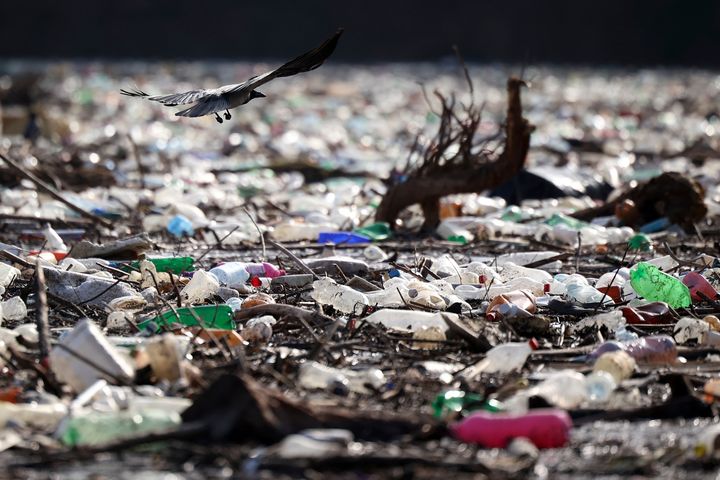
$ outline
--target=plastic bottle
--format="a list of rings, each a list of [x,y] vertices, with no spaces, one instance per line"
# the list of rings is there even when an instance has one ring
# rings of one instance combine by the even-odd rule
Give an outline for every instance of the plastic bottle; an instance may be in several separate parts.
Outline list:
[[[425,307],[439,310],[443,310],[447,308],[447,304],[436,287],[432,284],[418,281],[413,281],[408,283],[407,287],[408,287],[407,295],[409,298],[408,300],[414,304]]]
[[[48,222],[45,227],[43,231],[44,235],[46,239],[46,244],[47,248],[53,251],[62,252],[67,252],[68,248],[60,236],[52,227]]]
[[[490,412],[498,412],[502,411],[502,404],[496,400],[490,399],[486,399],[481,395],[472,393],[468,393],[460,390],[450,390],[436,396],[431,405],[436,418],[445,418],[459,413],[477,410],[484,410]]]
[[[454,218],[450,218],[442,221],[438,226],[436,230],[437,235],[446,240],[454,241],[465,244],[474,240],[474,235],[463,226],[454,220]]]
[[[319,303],[325,305],[330,305],[337,310],[344,313],[353,314],[361,313],[365,307],[369,305],[368,297],[364,294],[344,285],[339,285],[331,278],[325,277],[313,282],[313,291],[310,293],[311,297]]]
[[[641,296],[650,301],[664,301],[674,308],[682,308],[689,307],[691,303],[691,298],[689,288],[678,279],[664,273],[655,266],[644,262],[639,262],[631,271],[631,284],[634,290]]]
[[[533,339],[527,342],[510,342],[495,346],[487,352],[485,358],[476,364],[468,368],[463,374],[468,378],[473,378],[481,373],[506,373],[521,369],[532,351],[538,348],[538,344],[537,340]]]
[[[622,350],[608,352],[600,355],[593,366],[593,372],[603,371],[611,375],[618,386],[623,381],[631,377],[635,369],[636,365],[635,359],[626,352]]]
[[[441,312],[433,313],[414,310],[388,309],[381,309],[364,318],[364,320],[370,323],[378,323],[388,328],[403,330],[414,332],[426,327],[437,327],[446,332],[448,328],[443,318],[445,315],[456,322],[459,318],[456,314]]]
[[[547,271],[531,268],[523,267],[511,262],[507,262],[502,266],[501,275],[505,282],[521,277],[529,278],[539,283],[544,284],[551,282],[553,277]]]
[[[188,256],[181,256],[179,257],[161,257],[147,258],[146,260],[150,261],[156,268],[156,272],[163,272],[172,273],[178,275],[186,271],[193,271],[194,259]],[[129,265],[135,268],[139,268],[139,262],[135,261]]]
[[[533,393],[544,397],[547,401],[556,406],[565,409],[577,408],[587,397],[586,377],[577,371],[569,370],[561,370],[550,375],[533,389]]]
[[[386,384],[386,378],[381,370],[372,368],[361,370],[338,369],[323,365],[314,361],[309,361],[304,363],[300,366],[298,382],[303,388],[310,389],[330,389],[339,384],[346,386],[350,391],[361,393],[371,393],[366,384],[377,390]]]
[[[519,308],[524,310],[529,313],[535,313],[537,309],[534,296],[529,292],[525,290],[517,290],[496,296],[486,309],[486,319],[493,321],[499,319],[500,315],[497,310],[501,304],[512,304]]]
[[[233,312],[235,312],[241,309],[242,307],[243,300],[238,297],[231,297],[226,300],[226,304],[231,308]]]
[[[228,262],[211,269],[209,272],[214,275],[221,284],[228,287],[233,288],[244,286],[250,278],[250,273],[247,271],[245,262]]]
[[[217,277],[213,274],[202,270],[198,270],[193,275],[190,281],[180,292],[185,302],[190,304],[201,303],[217,293],[220,287]]]
[[[679,266],[679,263],[675,259],[668,255],[664,255],[666,256],[657,257],[642,263],[647,263],[655,266],[659,269],[665,272],[669,271]]]
[[[505,448],[512,439],[519,437],[528,438],[537,448],[558,448],[564,446],[568,441],[573,422],[565,411],[553,409],[539,409],[523,414],[476,412],[459,422],[449,427],[454,437],[463,442],[479,444],[487,448]]]
[[[682,283],[688,287],[690,291],[691,297],[694,302],[700,302],[708,300],[714,300],[718,297],[718,293],[705,277],[696,272],[690,272],[682,277]]]
[[[671,364],[677,361],[678,354],[676,344],[672,337],[665,335],[653,335],[638,339],[637,341],[624,345],[624,350],[639,363],[646,364]]]
[[[69,446],[98,445],[148,432],[168,430],[177,426],[182,422],[179,414],[165,409],[146,409],[138,410],[132,409],[123,411],[109,412],[103,412],[89,411],[69,419],[60,427],[59,434],[61,441]]]
[[[171,218],[168,222],[167,226],[167,230],[174,236],[178,238],[182,238],[184,236],[194,236],[194,231],[192,223],[188,218],[182,215],[178,214]]]
[[[604,402],[609,398],[611,394],[617,387],[617,383],[612,375],[606,371],[598,370],[586,376],[585,379],[587,398],[592,401]]]
[[[169,310],[154,318],[139,323],[139,328],[144,329],[154,323],[157,327],[168,326],[173,323],[178,323],[188,326],[197,326],[198,322],[195,316],[199,317],[205,327],[230,330],[236,328],[232,314],[232,310],[230,306],[225,304],[217,305],[205,305],[201,306],[177,308],[174,310]]]
[[[667,303],[663,302],[653,302],[634,307],[622,307],[620,310],[629,324],[666,324],[675,322],[674,317]]]
[[[601,301],[605,305],[614,303],[613,299],[610,295],[606,295],[586,283],[576,281],[572,281],[566,284],[566,290],[564,297],[568,300],[583,305],[598,305]]]
[[[33,428],[49,431],[55,430],[60,421],[67,415],[67,406],[59,401],[54,403],[41,404],[35,403],[22,403],[18,404],[2,401],[0,401],[0,428],[6,428],[9,422],[19,422]]]

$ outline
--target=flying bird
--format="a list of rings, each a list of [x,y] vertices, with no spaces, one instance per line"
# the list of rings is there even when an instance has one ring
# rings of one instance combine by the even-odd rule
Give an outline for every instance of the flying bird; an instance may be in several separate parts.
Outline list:
[[[170,107],[175,106],[193,104],[190,108],[177,112],[176,116],[197,117],[214,114],[219,124],[224,121],[217,112],[225,111],[224,116],[226,120],[232,119],[229,110],[248,103],[252,99],[265,97],[265,95],[255,89],[276,78],[291,76],[318,68],[333,52],[344,29],[338,29],[334,35],[323,42],[320,46],[301,55],[272,71],[253,77],[242,83],[227,85],[212,89],[203,89],[164,95],[150,95],[140,90],[120,90],[123,95],[142,98]]]

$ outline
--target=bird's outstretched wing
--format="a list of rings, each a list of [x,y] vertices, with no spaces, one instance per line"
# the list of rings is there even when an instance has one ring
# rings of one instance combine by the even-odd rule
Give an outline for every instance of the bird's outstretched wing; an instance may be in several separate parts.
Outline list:
[[[274,70],[254,77],[243,83],[236,85],[230,92],[236,93],[240,91],[253,90],[266,83],[276,78],[292,76],[301,73],[313,70],[321,66],[324,62],[334,51],[338,41],[343,32],[343,28],[339,28],[333,36],[324,41],[321,45],[291,60]]]
[[[120,91],[123,95],[142,98],[160,103],[166,106],[175,106],[193,103],[214,94],[214,90],[193,90],[185,92],[165,95],[150,95],[140,90],[136,89],[127,90],[121,89]]]
[[[201,98],[196,104],[189,108],[178,112],[175,114],[176,116],[195,117],[199,117],[229,109],[230,107],[229,103],[226,97],[219,93]]]

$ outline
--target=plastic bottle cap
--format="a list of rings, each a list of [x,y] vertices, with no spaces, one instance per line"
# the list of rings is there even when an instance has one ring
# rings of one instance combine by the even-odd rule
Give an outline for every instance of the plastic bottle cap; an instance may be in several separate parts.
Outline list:
[[[547,283],[543,285],[543,291],[544,293],[548,293],[550,291],[551,285]]]
[[[250,282],[252,286],[257,288],[261,286],[262,284],[262,282],[260,278],[256,276],[251,278]]]
[[[486,281],[487,279],[485,275],[480,275],[479,278],[479,283],[484,283],[482,284],[486,283]]]
[[[537,340],[538,339],[533,338],[528,342],[532,350],[536,350],[539,348],[539,344]]]

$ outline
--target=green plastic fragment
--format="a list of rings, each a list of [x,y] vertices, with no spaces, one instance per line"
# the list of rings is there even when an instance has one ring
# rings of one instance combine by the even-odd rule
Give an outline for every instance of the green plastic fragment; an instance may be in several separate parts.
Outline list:
[[[448,241],[464,245],[468,244],[468,239],[466,238],[462,235],[452,235],[447,238]]]
[[[355,229],[354,232],[360,234],[369,238],[373,241],[380,241],[388,239],[392,236],[392,232],[390,226],[387,222],[377,222],[367,226]]]
[[[193,314],[193,311],[202,321],[203,327],[229,330],[233,330],[236,328],[231,307],[224,304],[218,305],[209,305],[181,308],[177,308],[174,310],[169,310],[152,319],[141,322],[138,326],[142,329],[147,327],[153,321],[158,327],[170,325],[172,323],[179,323],[188,326],[195,326],[200,325]]]
[[[550,226],[554,226],[562,224],[576,230],[579,230],[590,225],[587,223],[565,215],[556,213],[546,220],[544,223]]]
[[[645,262],[639,262],[630,272],[630,280],[633,288],[637,294],[650,301],[660,301],[665,302],[674,308],[685,308],[690,306],[691,302],[691,296],[688,287],[678,279],[661,271],[660,269],[653,265]]]
[[[434,399],[431,405],[436,418],[443,418],[452,413],[456,413],[467,412],[481,409],[490,412],[499,412],[503,410],[502,404],[496,400],[492,399],[487,400],[479,394],[469,393],[459,390],[451,390],[440,394]]]
[[[652,241],[646,234],[639,233],[630,238],[628,245],[631,249],[635,250],[648,251],[652,250]]]

